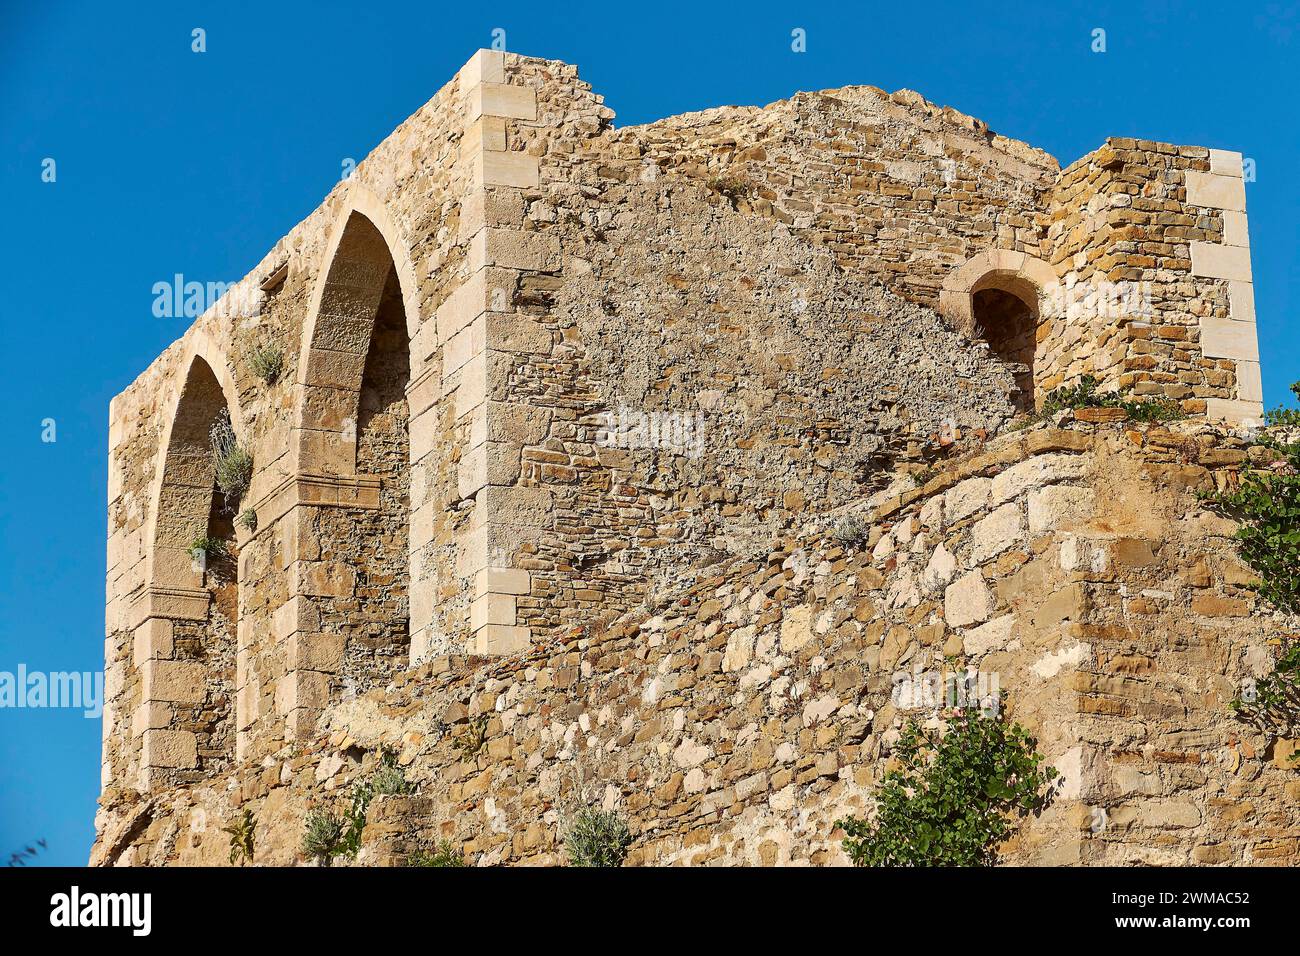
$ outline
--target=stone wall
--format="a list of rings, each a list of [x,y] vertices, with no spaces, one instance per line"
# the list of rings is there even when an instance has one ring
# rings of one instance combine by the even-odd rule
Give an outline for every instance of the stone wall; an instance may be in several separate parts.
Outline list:
[[[104,805],[101,830],[115,830],[134,791],[149,801],[255,767],[317,739],[319,721],[347,703],[433,678],[423,663],[443,661],[436,684],[454,696],[483,670],[446,663],[464,654],[505,656],[501,672],[550,709],[569,685],[528,689],[530,664],[586,650],[592,623],[709,599],[696,589],[773,573],[770,560],[748,561],[817,519],[876,495],[903,467],[916,472],[994,437],[1033,394],[1092,373],[1114,386],[1176,399],[1196,418],[1239,420],[1259,411],[1243,190],[1230,153],[1118,139],[1070,167],[911,93],[847,87],[757,108],[724,108],[615,131],[611,112],[569,64],[481,50],[110,405]],[[237,504],[214,491],[207,432],[224,413],[254,464],[250,488]],[[1074,291],[1104,280],[1151,284],[1155,316],[1058,312]],[[1012,356],[975,307],[985,291],[1028,309]],[[684,703],[724,711],[751,691],[699,672]],[[642,661],[668,638],[638,629],[611,639],[610,660]],[[247,354],[265,345],[281,349],[287,367],[274,383],[256,376]],[[201,535],[225,540],[230,559],[203,566],[188,553]],[[825,812],[859,799],[869,778],[856,771]],[[717,641],[714,633],[676,633],[675,654]],[[767,860],[750,842],[719,858]],[[836,682],[867,677],[848,662]],[[685,859],[666,843],[651,859]],[[856,623],[889,629],[884,615]]]
[[[373,803],[361,863],[400,863],[409,852],[449,839],[478,864],[562,862],[562,826],[576,808],[596,804],[625,813],[635,836],[629,864],[844,864],[833,821],[864,809],[906,717],[933,715],[936,702],[916,695],[930,674],[973,668],[980,695],[1003,691],[1013,718],[1031,730],[1065,784],[1049,811],[1027,822],[1004,850],[1008,862],[1046,864],[1294,863],[1300,832],[1300,791],[1286,741],[1274,741],[1234,718],[1227,706],[1242,680],[1267,670],[1270,640],[1293,622],[1261,613],[1228,536],[1233,526],[1203,509],[1195,491],[1227,483],[1247,456],[1239,441],[1196,424],[1167,428],[1075,425],[1065,430],[1040,428],[1002,438],[943,467],[922,486],[904,476],[876,497],[792,529],[756,551],[699,571],[670,594],[663,607],[569,629],[523,654],[505,658],[439,657],[398,677],[393,684],[329,708],[316,741],[211,782],[146,799],[125,794],[99,850],[101,863],[219,863],[226,844],[217,824],[247,805],[259,819],[259,863],[294,863],[307,807],[343,808],[353,783],[370,771],[381,748],[391,748],[418,792]],[[848,515],[859,515],[869,527],[862,547],[844,548],[832,530]]]

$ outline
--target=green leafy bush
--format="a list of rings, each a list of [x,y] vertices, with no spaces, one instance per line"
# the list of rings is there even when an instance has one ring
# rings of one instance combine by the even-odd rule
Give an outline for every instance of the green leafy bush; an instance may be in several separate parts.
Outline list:
[[[324,810],[313,810],[306,819],[302,851],[327,866],[334,857],[355,858],[360,850],[369,807],[374,797],[380,794],[404,794],[413,792],[414,788],[405,778],[404,772],[396,763],[396,756],[391,750],[385,749],[381,752],[379,766],[365,779],[354,784],[348,810],[341,818]]]
[[[436,846],[432,852],[417,851],[406,858],[406,865],[412,867],[464,867],[468,865],[463,851],[447,840],[443,840]]]
[[[1300,640],[1292,637],[1283,640],[1271,673],[1257,681],[1247,681],[1230,706],[1244,719],[1248,720],[1262,731],[1282,735],[1294,735],[1300,726]],[[1291,758],[1300,759],[1299,750]]]
[[[257,512],[252,508],[247,508],[242,511],[238,517],[238,523],[251,532],[256,532],[258,525]]]
[[[955,711],[942,732],[925,729],[914,719],[907,724],[895,748],[896,765],[887,771],[876,795],[877,813],[873,819],[845,818],[835,823],[846,835],[842,846],[856,866],[987,866],[997,863],[999,847],[1013,831],[1017,819],[1040,813],[1053,799],[1058,771],[1045,765],[1033,739],[1017,724],[1009,725],[1002,707],[988,717],[977,711]]]
[[[1261,595],[1281,610],[1291,613],[1300,612],[1300,443],[1284,441],[1266,432],[1255,439],[1255,444],[1271,452],[1270,467],[1243,470],[1237,489],[1207,496],[1211,503],[1219,510],[1238,518],[1242,523],[1235,535],[1242,559],[1260,577],[1254,586]],[[1290,422],[1300,417],[1300,410],[1278,409],[1266,414],[1266,421],[1275,426],[1289,427]],[[1300,382],[1291,387],[1300,398]]]
[[[632,840],[626,820],[619,814],[594,808],[585,808],[576,812],[564,837],[571,867],[617,867],[622,865]]]

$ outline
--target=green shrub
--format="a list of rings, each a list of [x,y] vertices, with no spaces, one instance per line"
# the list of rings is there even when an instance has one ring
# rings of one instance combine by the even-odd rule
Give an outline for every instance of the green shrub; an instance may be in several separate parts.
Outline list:
[[[251,533],[256,532],[258,525],[257,512],[252,508],[247,508],[242,511],[238,517],[239,524],[245,528]]]
[[[279,346],[272,343],[256,345],[249,349],[245,357],[247,364],[252,371],[268,385],[274,384],[283,372],[284,364],[284,356],[283,351]]]
[[[894,750],[896,765],[888,769],[876,794],[876,815],[871,821],[848,817],[835,823],[846,835],[842,845],[854,864],[861,866],[985,866],[997,863],[999,847],[1014,830],[1015,819],[1042,812],[1054,796],[1057,770],[1042,765],[1044,759],[1036,750],[1036,742],[1018,725],[1009,725],[1002,707],[990,716],[977,711],[958,711],[947,720],[944,732],[927,730],[914,719],[907,724]]]
[[[1130,419],[1143,422],[1171,421],[1185,417],[1181,407],[1176,401],[1164,398],[1134,399],[1126,398],[1124,392],[1099,392],[1100,382],[1092,375],[1084,375],[1074,386],[1063,386],[1052,391],[1044,400],[1039,417],[1049,418],[1064,410],[1097,407],[1108,407],[1123,408]]]
[[[413,792],[414,788],[405,778],[404,772],[396,763],[396,755],[386,747],[381,752],[379,765],[367,778],[354,784],[347,812],[341,817],[319,809],[311,811],[306,819],[303,846],[304,853],[327,866],[333,857],[355,858],[360,849],[369,806],[376,794],[404,794]]]
[[[253,469],[252,457],[238,442],[233,430],[228,410],[223,409],[214,422],[210,430],[211,455],[216,474],[217,487],[226,499],[227,507],[232,511],[248,489]]]
[[[592,808],[585,808],[577,812],[570,822],[565,838],[570,865],[576,867],[617,867],[622,865],[632,838],[626,820],[618,813]]]
[[[420,850],[408,856],[405,864],[410,867],[464,867],[468,865],[463,851],[447,840],[443,840],[430,852]]]
[[[1237,489],[1207,496],[1214,508],[1240,520],[1242,524],[1235,534],[1242,560],[1260,577],[1253,586],[1266,599],[1285,612],[1300,613],[1300,443],[1283,441],[1266,431],[1255,440],[1255,444],[1269,451],[1273,460],[1269,468],[1243,470]],[[1300,416],[1298,410],[1278,409],[1268,413],[1265,420],[1275,426],[1289,427],[1287,422]],[[1291,387],[1300,398],[1300,382]]]
[[[1248,680],[1230,706],[1236,713],[1262,731],[1279,735],[1293,736],[1300,727],[1300,639],[1290,637],[1283,640],[1271,673],[1257,681]],[[1300,759],[1299,750],[1290,759]]]
[[[232,865],[238,864],[252,863],[254,852],[256,821],[250,809],[245,808],[242,815],[234,820],[222,830],[229,835],[229,861]]]

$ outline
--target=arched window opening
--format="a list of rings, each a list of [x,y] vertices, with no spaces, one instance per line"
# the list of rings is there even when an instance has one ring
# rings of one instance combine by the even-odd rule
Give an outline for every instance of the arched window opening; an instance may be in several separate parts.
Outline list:
[[[375,528],[363,538],[363,558],[358,568],[357,593],[365,623],[355,639],[355,651],[374,656],[374,676],[387,680],[387,674],[404,667],[409,656],[408,602],[410,451],[408,402],[406,396],[410,372],[409,344],[406,316],[396,270],[390,267],[375,322],[360,389],[357,431],[357,473],[380,478],[380,508],[368,516]]]
[[[224,392],[209,363],[196,356],[189,369],[169,435],[157,505],[151,586],[191,596],[208,595],[207,600],[185,602],[194,612],[171,615],[146,626],[155,643],[137,645],[146,674],[142,697],[146,722],[143,765],[183,781],[205,777],[227,765],[235,751],[235,695],[238,605],[238,554],[235,524],[238,496],[225,493],[219,485],[230,487],[230,453],[245,456],[244,466],[234,463],[235,475],[251,473],[251,462],[236,438]],[[218,481],[220,458],[226,467],[224,480]]]
[[[411,377],[410,330],[401,280],[386,240],[371,220],[354,210],[349,216],[324,282],[307,365],[307,400],[303,417],[304,432],[331,450],[331,466],[338,475],[378,483],[378,506],[318,509],[313,517],[320,546],[317,573],[328,575],[315,596],[323,634],[342,636],[342,666],[331,672],[331,693],[361,692],[386,683],[409,662],[410,470],[409,410],[406,393]]]
[[[1020,294],[1001,288],[991,287],[975,291],[971,297],[976,336],[988,343],[991,352],[1010,366],[1015,378],[1016,392],[1011,398],[1019,411],[1032,411],[1035,407],[1034,374],[1038,324],[1037,294]]]

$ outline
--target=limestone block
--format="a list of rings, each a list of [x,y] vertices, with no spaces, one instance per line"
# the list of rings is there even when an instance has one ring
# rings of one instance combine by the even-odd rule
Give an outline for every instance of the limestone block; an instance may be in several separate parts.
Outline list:
[[[476,156],[472,165],[472,178],[475,186],[498,186],[518,188],[536,188],[540,181],[540,166],[538,157],[515,151],[504,152],[492,151],[483,151]]]
[[[488,266],[529,271],[555,271],[560,265],[560,246],[558,238],[549,234],[488,227],[482,230],[471,239],[468,252],[469,267],[472,271]]]
[[[1229,286],[1229,300],[1231,317],[1238,321],[1255,323],[1255,311],[1253,289],[1253,284],[1248,281],[1230,281]]]
[[[1238,401],[1262,403],[1263,396],[1262,389],[1261,367],[1259,361],[1238,361],[1236,365],[1237,387],[1238,391],[1237,395]]]
[[[485,655],[505,655],[526,651],[531,642],[531,628],[524,626],[494,625],[486,625],[474,632],[472,643],[474,653]]]
[[[941,543],[934,550],[921,577],[921,584],[927,591],[934,592],[947,586],[951,581],[957,570],[957,560]]]
[[[1241,152],[1216,149],[1209,149],[1210,173],[1216,175],[1243,178],[1243,157]]]
[[[202,703],[206,696],[206,671],[203,665],[197,662],[153,659],[145,661],[141,667],[142,681],[142,700],[149,701],[186,703]]]
[[[353,568],[340,562],[324,561],[299,561],[290,568],[291,574],[290,588],[293,593],[301,595],[334,597],[338,598],[352,596],[356,582],[356,573]]]
[[[1018,503],[1010,503],[1002,506],[980,520],[972,527],[971,536],[972,547],[971,560],[975,563],[980,563],[1020,543],[1024,532],[1024,520]]]
[[[471,155],[484,151],[504,151],[507,147],[507,138],[506,121],[505,117],[484,115],[480,117],[469,126],[461,142],[462,155]]]
[[[458,465],[458,494],[463,498],[472,497],[488,485],[509,485],[518,480],[520,473],[520,449],[502,443],[489,441],[465,454]]]
[[[1259,357],[1256,335],[1256,327],[1254,323],[1226,319],[1206,318],[1202,320],[1201,335],[1202,353],[1207,357],[1230,358],[1258,361]]]
[[[438,308],[436,314],[437,339],[440,344],[445,343],[477,317],[487,310],[489,303],[489,293],[487,287],[488,274],[482,270],[477,270],[449,295]]]
[[[173,622],[165,619],[153,618],[146,621],[136,628],[133,634],[133,661],[136,667],[140,667],[147,660],[159,658],[170,658],[173,653]]]
[[[1251,423],[1262,424],[1263,411],[1261,402],[1209,398],[1207,402],[1207,418],[1212,421],[1223,421],[1240,424]]]
[[[431,365],[424,373],[411,383],[407,391],[407,397],[409,413],[412,419],[434,406],[443,394],[443,383],[440,372],[437,366]]]
[[[1252,282],[1252,278],[1249,248],[1194,241],[1191,244],[1192,272],[1195,276],[1246,282]]]
[[[198,766],[197,738],[191,732],[160,729],[148,729],[143,732],[141,762],[146,767],[160,768],[191,769]]]
[[[945,589],[945,619],[950,627],[960,627],[984,622],[992,612],[994,604],[993,597],[980,570],[967,573]]]
[[[992,482],[989,478],[976,477],[968,479],[957,484],[945,494],[944,513],[947,523],[952,524],[969,516],[987,505],[989,501]]]
[[[297,631],[314,632],[320,630],[320,619],[319,610],[310,598],[294,596],[289,599],[274,612],[272,622],[272,633],[277,642],[283,641]]]
[[[1015,623],[1015,615],[1007,614],[965,632],[962,637],[964,653],[972,657],[978,657],[992,650],[1004,650],[1012,639]]]
[[[1059,453],[1038,455],[1009,467],[992,479],[991,492],[991,502],[996,505],[1017,497],[1035,488],[1065,480],[1081,478],[1086,472],[1087,462],[1084,456]]]
[[[468,91],[469,109],[467,120],[471,123],[484,115],[504,117],[530,121],[536,120],[537,113],[536,92],[530,87],[512,85],[502,82],[491,82],[485,81]]]
[[[545,487],[503,487],[489,485],[483,489],[479,499],[481,507],[475,510],[474,527],[487,522],[534,528],[549,528],[552,524],[552,491]]]
[[[525,595],[531,592],[531,576],[528,570],[505,568],[483,568],[474,577],[474,597],[481,597],[487,594],[502,594]]]
[[[460,70],[458,76],[458,87],[463,96],[483,83],[503,83],[505,78],[504,67],[504,51],[497,50],[479,49]]]
[[[549,354],[553,344],[551,332],[534,319],[526,315],[511,313],[491,313],[487,316],[486,339],[492,348],[507,352],[538,354]]]
[[[807,605],[802,605],[785,610],[781,623],[780,638],[781,650],[788,655],[797,651],[811,641],[813,636],[811,626],[811,608]]]
[[[241,732],[246,730],[254,724],[260,715],[259,713],[261,694],[261,687],[255,682],[238,689],[236,696],[236,729]]]
[[[485,315],[481,314],[473,319],[449,339],[443,347],[442,356],[442,368],[444,378],[448,378],[468,362],[474,356],[483,351],[486,346],[487,326]]]
[[[145,701],[135,708],[132,720],[133,730],[133,735],[139,737],[148,730],[166,728],[171,722],[173,714],[172,709],[166,702]]]
[[[488,593],[474,600],[470,606],[470,629],[476,631],[488,625],[516,625],[516,599],[515,595]]]
[[[284,659],[286,668],[291,671],[304,670],[326,673],[336,673],[342,669],[345,647],[344,635],[323,633],[306,633],[300,632],[293,635],[281,645],[285,655]]]
[[[1223,212],[1224,228],[1224,244],[1231,246],[1249,246],[1249,239],[1246,213],[1242,212],[1227,211]]]
[[[1030,532],[1036,534],[1065,527],[1082,522],[1092,516],[1095,508],[1095,494],[1092,489],[1072,486],[1053,485],[1031,491],[1028,501],[1028,520]]]
[[[1239,211],[1245,211],[1245,194],[1244,183],[1241,175],[1230,176],[1192,171],[1187,171],[1186,178],[1187,202],[1192,205]]]
[[[277,683],[275,691],[275,700],[276,712],[282,715],[288,715],[296,709],[323,710],[329,701],[329,675],[320,672],[299,670],[286,673]]]

